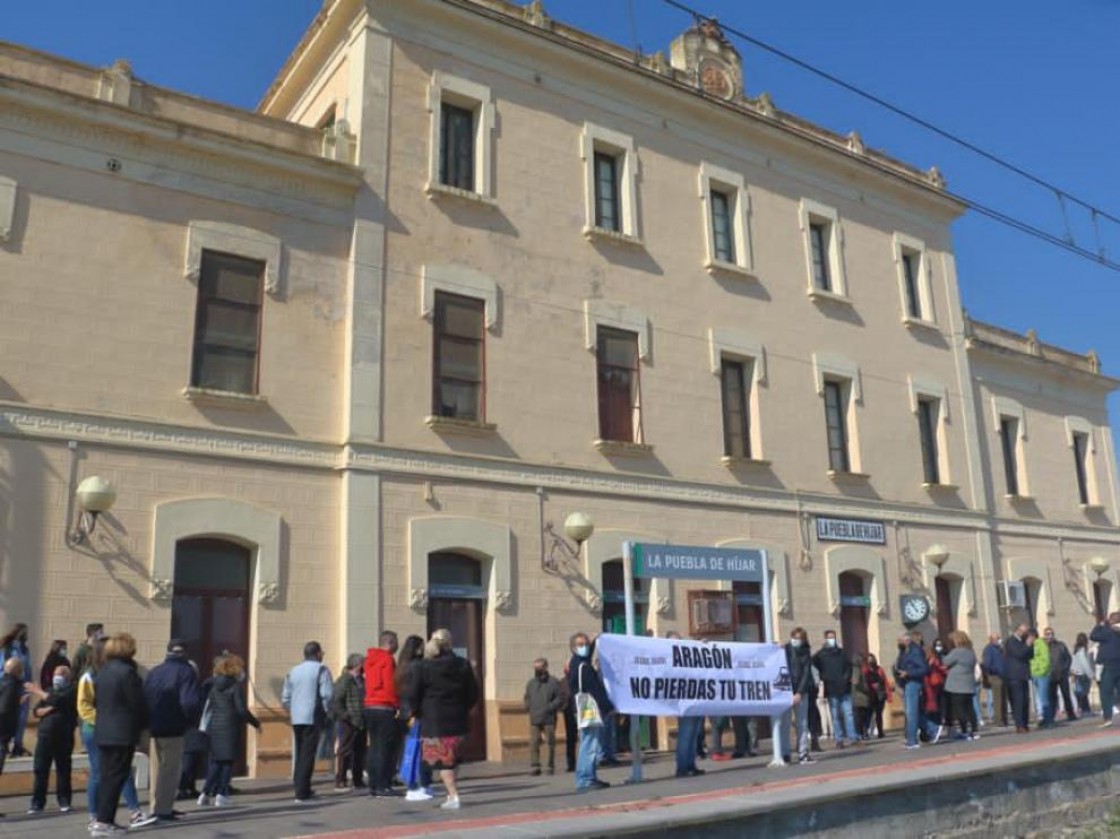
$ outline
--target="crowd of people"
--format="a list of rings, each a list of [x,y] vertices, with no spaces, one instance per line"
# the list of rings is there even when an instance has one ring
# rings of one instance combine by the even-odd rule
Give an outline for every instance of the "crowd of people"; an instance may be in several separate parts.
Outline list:
[[[142,675],[136,660],[136,641],[126,632],[108,636],[101,623],[92,623],[71,659],[67,641],[54,640],[34,681],[26,624],[17,624],[0,641],[0,775],[8,757],[25,755],[24,734],[29,718],[37,722],[29,814],[43,813],[52,769],[59,812],[72,810],[72,763],[76,732],[88,756],[87,802],[90,834],[103,837],[123,831],[116,814],[123,798],[130,830],[183,817],[175,802],[194,799],[199,808],[230,806],[234,766],[240,757],[246,725],[261,728],[247,701],[245,659],[229,650],[213,660],[212,676],[203,680],[182,639],[170,640],[164,660]],[[784,759],[810,765],[829,732],[837,749],[854,747],[885,734],[884,711],[898,692],[904,712],[904,748],[916,749],[949,737],[976,741],[984,725],[1014,725],[1017,734],[1028,733],[1032,709],[1039,729],[1056,725],[1060,699],[1066,720],[1093,714],[1088,695],[1096,682],[1105,726],[1110,726],[1120,691],[1120,611],[1076,639],[1072,652],[1048,627],[1041,633],[1022,623],[1005,639],[993,634],[978,656],[967,633],[955,631],[927,646],[921,632],[907,632],[898,638],[898,655],[889,675],[873,654],[848,655],[830,629],[815,653],[803,627],[793,629],[784,647],[793,700],[777,732]],[[349,656],[337,678],[332,676],[318,641],[305,644],[302,659],[286,676],[280,696],[292,729],[294,798],[301,804],[316,799],[311,780],[326,730],[335,733],[335,789],[412,802],[432,801],[437,773],[444,792],[441,808],[454,811],[462,806],[457,773],[479,689],[471,663],[453,652],[451,632],[439,628],[427,639],[382,631],[376,647]],[[618,717],[597,667],[594,637],[578,632],[570,638],[570,657],[561,680],[551,675],[546,658],[536,658],[523,698],[528,717],[530,774],[556,773],[557,719],[564,715],[567,767],[579,792],[609,787],[596,770],[617,764]],[[704,716],[685,716],[678,719],[676,777],[704,775],[697,759],[734,759],[756,754],[759,721],[746,717],[711,718],[706,741]],[[132,773],[134,755],[147,734],[155,766],[150,814],[142,809]],[[735,737],[732,754],[724,752],[723,737],[729,728]]]

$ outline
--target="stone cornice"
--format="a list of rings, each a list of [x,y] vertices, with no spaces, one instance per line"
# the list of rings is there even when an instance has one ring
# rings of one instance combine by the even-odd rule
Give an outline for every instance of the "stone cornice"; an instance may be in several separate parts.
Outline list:
[[[14,403],[0,403],[0,437],[56,442],[75,441],[84,444],[331,471],[348,470],[491,485],[636,499],[658,502],[781,513],[872,518],[905,525],[992,531],[999,535],[1120,544],[1120,529],[1071,525],[1058,522],[1037,524],[995,518],[983,512],[926,508],[910,504],[870,501],[817,493],[799,493],[653,477],[636,473],[598,471],[495,458],[415,450],[370,443],[339,444],[325,441],[189,427],[136,419],[35,408]]]

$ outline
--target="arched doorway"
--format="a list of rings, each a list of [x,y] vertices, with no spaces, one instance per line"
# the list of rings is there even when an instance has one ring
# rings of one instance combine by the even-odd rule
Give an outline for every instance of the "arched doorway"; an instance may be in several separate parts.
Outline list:
[[[840,574],[838,579],[840,600],[841,643],[848,656],[854,660],[855,655],[869,652],[869,632],[870,598],[868,591],[866,578],[858,572],[847,571]]]
[[[620,558],[602,563],[602,593],[603,597],[602,618],[602,628],[605,633],[622,634],[626,633],[625,615],[625,597],[623,563]],[[635,577],[633,581],[635,605],[635,633],[641,635],[647,630],[649,597],[648,586],[649,580]]]
[[[198,667],[200,679],[204,681],[212,677],[214,659],[227,651],[240,655],[248,661],[250,614],[249,588],[252,557],[250,549],[236,543],[216,538],[180,539],[175,546],[174,580],[170,637],[184,640],[189,657]],[[235,773],[244,774],[246,770],[244,743],[242,738],[241,755],[234,768]]]
[[[452,552],[433,552],[428,555],[429,600],[427,614],[428,635],[438,628],[445,628],[451,631],[455,653],[471,662],[479,688],[479,700],[469,715],[469,733],[462,750],[462,759],[472,761],[486,759],[486,717],[483,693],[486,657],[484,627],[486,596],[482,563],[470,556]]]
[[[1097,622],[1101,622],[1105,621],[1107,616],[1111,592],[1111,584],[1108,580],[1098,579],[1093,582],[1093,602],[1095,618]]]
[[[958,577],[948,574],[940,574],[935,579],[936,616],[938,637],[945,641],[950,633],[958,628],[957,622],[963,581]]]
[[[1025,598],[1025,621],[1031,629],[1038,629],[1039,605],[1042,588],[1042,582],[1038,579],[1028,577],[1023,579]]]

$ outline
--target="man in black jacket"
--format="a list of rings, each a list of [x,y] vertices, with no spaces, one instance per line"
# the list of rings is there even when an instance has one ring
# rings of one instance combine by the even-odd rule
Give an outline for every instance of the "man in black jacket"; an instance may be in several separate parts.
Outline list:
[[[1028,733],[1029,705],[1030,662],[1033,655],[1032,647],[1026,641],[1029,630],[1028,624],[1020,623],[1006,642],[1004,664],[1005,679],[1017,733]]]
[[[30,808],[30,813],[39,813],[45,808],[50,769],[53,763],[56,773],[56,794],[60,812],[70,812],[72,791],[71,772],[71,762],[74,745],[74,734],[77,724],[77,691],[72,679],[70,667],[59,666],[54,669],[50,690],[44,693],[40,692],[42,700],[33,713],[39,723],[34,754],[34,784]]]
[[[19,656],[13,656],[4,663],[3,674],[0,678],[0,775],[2,775],[5,761],[17,730],[20,711],[27,690],[23,678],[23,665]]]
[[[165,661],[151,669],[143,685],[157,765],[153,795],[153,813],[161,821],[174,821],[173,808],[181,773],[185,732],[200,710],[200,686],[198,676],[186,657],[185,642],[173,639],[168,645]]]
[[[833,732],[838,748],[845,748],[845,739],[853,745],[860,743],[855,727],[851,693],[852,663],[842,648],[838,646],[835,632],[828,629],[825,633],[825,645],[813,658],[813,663],[820,674],[830,708],[833,726]]]
[[[530,753],[531,775],[537,776],[541,774],[540,742],[543,735],[547,746],[547,774],[552,775],[555,771],[555,729],[557,714],[563,707],[566,701],[566,695],[562,690],[559,682],[549,674],[547,660],[542,657],[533,661],[534,675],[526,684],[524,699],[524,705],[529,714],[530,732]]]
[[[811,764],[815,762],[810,753],[810,735],[808,714],[813,683],[812,666],[812,659],[807,640],[807,634],[802,627],[795,627],[791,633],[790,640],[785,646],[786,660],[793,691],[793,706],[783,715],[781,732],[785,759],[789,761],[791,750],[789,746],[789,728],[792,721],[795,726],[795,735],[799,762],[803,764]]]
[[[1120,700],[1117,694],[1120,690],[1120,612],[1112,612],[1106,621],[1093,628],[1090,634],[1090,639],[1099,645],[1096,657],[1096,661],[1102,668],[1099,686],[1103,719],[1102,728],[1111,727],[1115,706]]]
[[[1067,719],[1073,721],[1077,719],[1077,713],[1073,704],[1070,691],[1070,671],[1072,664],[1072,656],[1066,644],[1057,639],[1052,628],[1046,627],[1043,633],[1043,638],[1049,649],[1051,666],[1050,680],[1048,694],[1049,706],[1051,710],[1051,718],[1056,717],[1058,696],[1060,692]]]

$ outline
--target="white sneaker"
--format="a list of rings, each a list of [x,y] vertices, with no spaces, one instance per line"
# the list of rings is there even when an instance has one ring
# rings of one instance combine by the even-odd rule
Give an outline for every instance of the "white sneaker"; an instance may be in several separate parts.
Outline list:
[[[450,810],[456,810],[460,809],[460,799],[457,797],[448,797],[447,800],[440,805],[441,809]]]
[[[232,801],[229,796],[218,794],[214,800],[214,807],[228,807],[232,805]]]
[[[419,802],[431,800],[433,796],[431,793],[421,788],[408,790],[405,796],[405,800],[411,802]]]
[[[197,805],[201,807],[214,806],[214,799],[208,795],[204,792],[205,793],[200,794],[197,800]]]
[[[935,734],[931,740],[931,745],[937,744],[943,735],[945,731],[945,727],[939,725]]]

